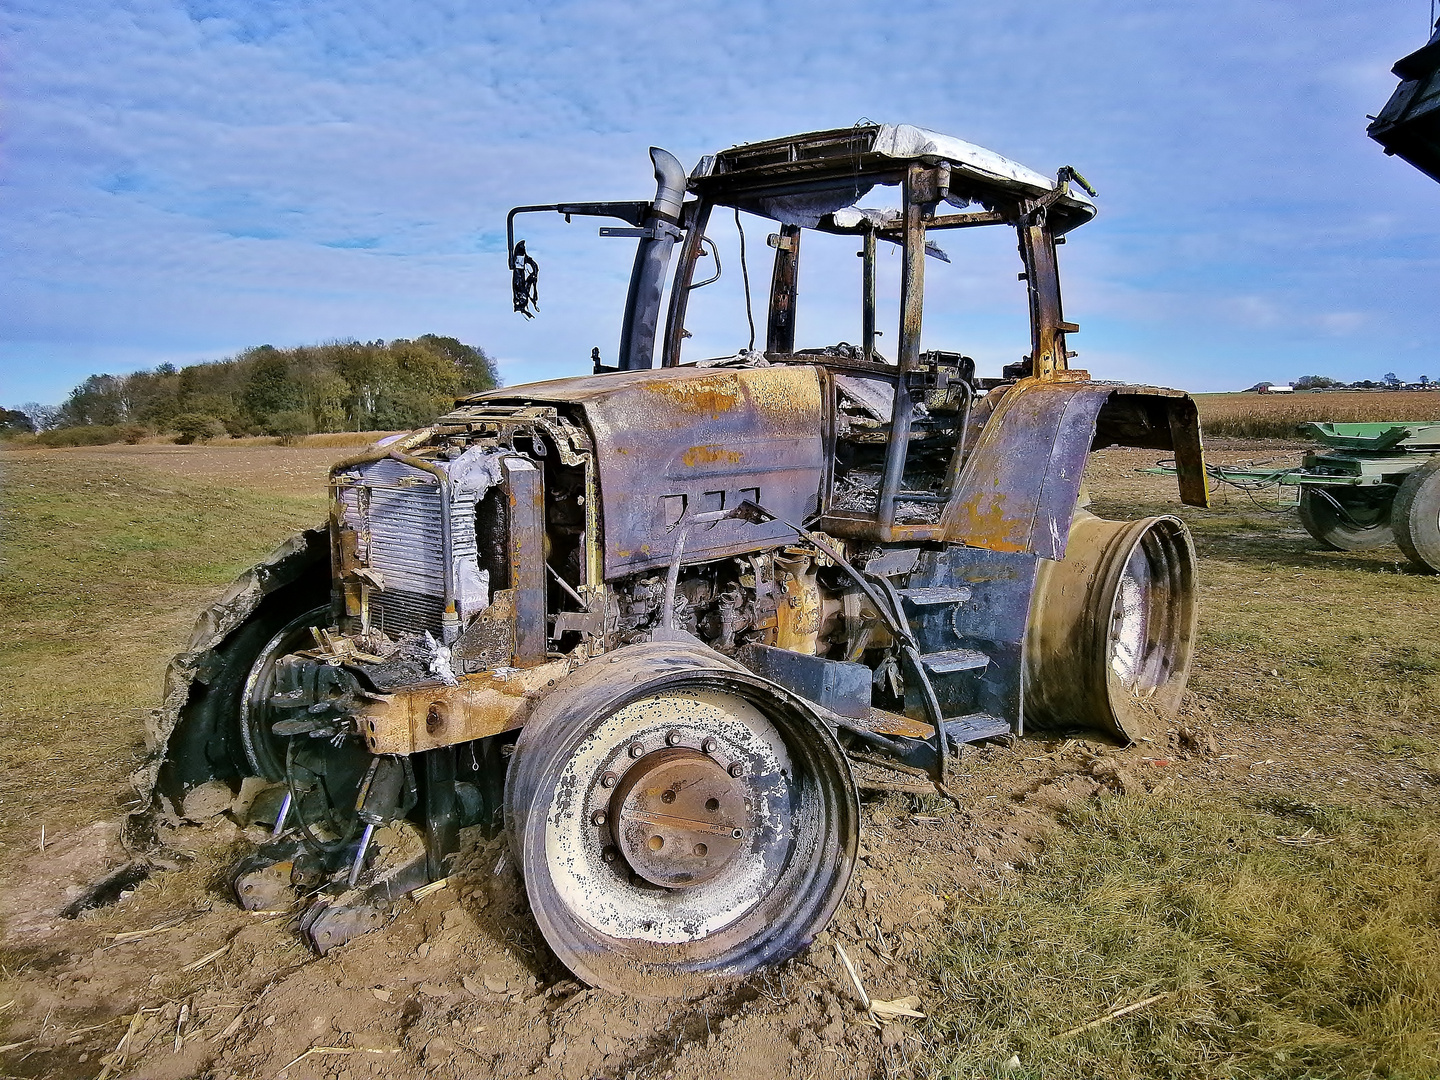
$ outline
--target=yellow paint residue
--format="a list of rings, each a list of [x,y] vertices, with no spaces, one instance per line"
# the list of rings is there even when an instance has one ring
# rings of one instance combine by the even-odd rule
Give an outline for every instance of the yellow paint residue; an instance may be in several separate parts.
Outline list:
[[[744,456],[742,452],[728,449],[722,446],[712,444],[692,447],[682,455],[682,461],[685,466],[692,468],[716,463],[733,464],[738,464],[742,461]]]

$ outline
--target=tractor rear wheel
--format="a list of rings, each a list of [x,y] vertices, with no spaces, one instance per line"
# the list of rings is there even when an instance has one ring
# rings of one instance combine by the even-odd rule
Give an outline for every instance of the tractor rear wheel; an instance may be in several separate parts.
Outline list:
[[[1396,497],[1392,516],[1396,543],[1416,567],[1425,572],[1440,573],[1440,456],[1407,475]]]
[[[1194,649],[1197,614],[1195,547],[1184,522],[1168,515],[1127,522],[1109,521],[1078,509],[1072,522],[1064,558],[1057,562],[1042,559],[1032,597],[1024,658],[1026,728],[1057,730],[1090,729],[1106,732],[1128,743],[1143,737],[1159,722],[1170,723],[1180,707]]]
[[[824,928],[841,901],[857,855],[859,810],[846,758],[831,732],[798,697],[741,669],[699,644],[655,643],[630,647],[584,665],[541,702],[521,732],[506,780],[507,831],[539,929],[560,960],[585,983],[644,998],[688,997],[795,955]]]
[[[1367,550],[1395,543],[1395,531],[1392,527],[1391,499],[1385,495],[1301,485],[1298,510],[1302,525],[1313,538],[1330,549],[1348,551]]]

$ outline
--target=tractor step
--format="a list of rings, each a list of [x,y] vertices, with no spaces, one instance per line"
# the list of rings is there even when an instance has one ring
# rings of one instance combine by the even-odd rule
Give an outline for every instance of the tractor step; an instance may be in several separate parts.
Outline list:
[[[1007,720],[982,713],[977,713],[964,716],[946,719],[944,724],[947,735],[957,743],[978,742],[987,739],[1012,734],[1010,725]]]
[[[961,648],[946,651],[924,654],[920,658],[926,669],[933,674],[946,674],[963,671],[980,670],[988,666],[991,657],[979,650]]]

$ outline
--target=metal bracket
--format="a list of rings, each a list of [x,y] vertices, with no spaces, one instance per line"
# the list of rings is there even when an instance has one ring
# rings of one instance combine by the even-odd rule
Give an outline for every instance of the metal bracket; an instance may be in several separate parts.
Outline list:
[[[657,219],[648,226],[640,228],[600,227],[598,236],[609,237],[653,239],[669,238],[676,240],[680,239],[681,233],[678,227],[666,221]]]

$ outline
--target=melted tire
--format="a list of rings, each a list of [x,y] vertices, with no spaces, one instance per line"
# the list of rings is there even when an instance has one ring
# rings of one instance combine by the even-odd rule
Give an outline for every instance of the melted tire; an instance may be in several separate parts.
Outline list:
[[[1396,542],[1396,533],[1392,525],[1394,515],[1391,509],[1373,500],[1347,499],[1336,493],[1302,485],[1298,505],[1298,514],[1303,527],[1319,543],[1332,550],[1350,551],[1369,550]],[[1332,498],[1341,504],[1338,508]]]
[[[1406,477],[1396,497],[1392,514],[1396,543],[1415,567],[1423,572],[1440,574],[1440,458],[1435,458]]]
[[[233,633],[214,649],[215,661],[208,683],[196,681],[170,740],[156,786],[176,804],[193,786],[215,779],[236,781],[253,774],[275,782],[284,779],[283,746],[277,757],[245,731],[242,704],[258,658],[299,619],[323,610],[328,620],[328,576],[302,580],[272,593]]]

